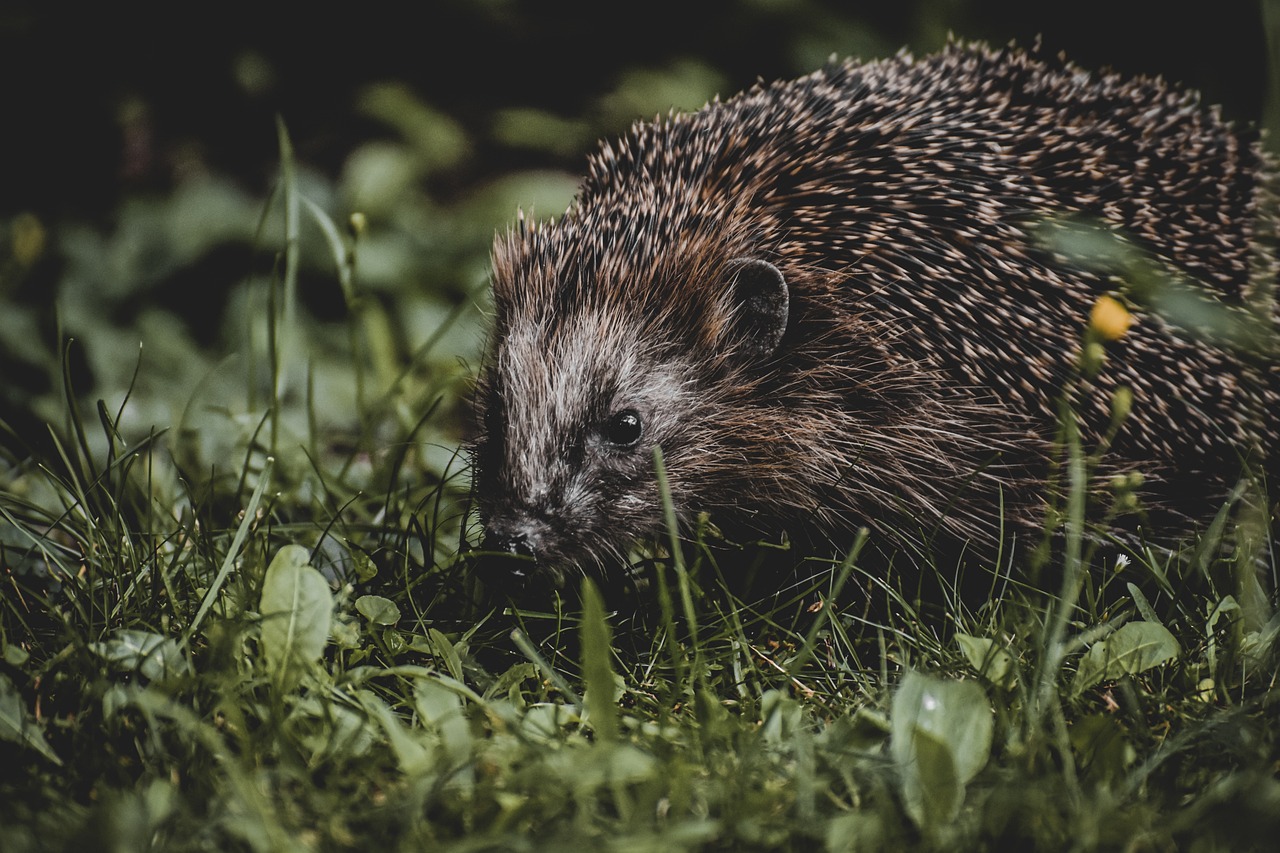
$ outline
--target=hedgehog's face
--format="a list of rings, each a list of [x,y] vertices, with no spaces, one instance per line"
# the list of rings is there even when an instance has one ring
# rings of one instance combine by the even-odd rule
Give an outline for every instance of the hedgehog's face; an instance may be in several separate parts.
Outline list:
[[[706,444],[720,432],[707,420],[715,415],[702,396],[706,354],[690,344],[690,330],[668,319],[620,311],[616,304],[578,305],[556,317],[543,313],[545,305],[499,302],[495,343],[480,394],[481,435],[475,446],[476,489],[486,534],[483,548],[525,558],[503,562],[515,577],[539,575],[561,584],[568,572],[596,572],[624,562],[633,543],[663,534],[663,505],[655,472],[655,450],[660,447],[669,464],[671,495],[680,515],[700,508],[687,505],[698,484],[689,481],[679,461],[710,451]],[[731,282],[741,299],[736,303],[722,299],[730,315],[715,324],[720,343],[757,357],[760,353],[744,345],[744,337],[772,350],[786,325],[786,291],[780,273],[767,263],[737,264]],[[767,308],[769,329],[745,330]],[[762,286],[774,291],[769,299],[759,291]]]
[[[695,406],[689,390],[678,377],[684,365],[647,358],[635,346],[640,330],[623,328],[616,319],[598,316],[577,318],[571,334],[548,334],[541,328],[516,328],[498,343],[482,401],[483,436],[476,446],[477,488],[486,527],[485,548],[531,558],[524,567],[512,560],[510,568],[517,575],[536,569],[561,582],[566,570],[595,568],[623,559],[630,541],[660,531],[661,514],[654,472],[654,447],[678,447],[684,440],[685,413]]]

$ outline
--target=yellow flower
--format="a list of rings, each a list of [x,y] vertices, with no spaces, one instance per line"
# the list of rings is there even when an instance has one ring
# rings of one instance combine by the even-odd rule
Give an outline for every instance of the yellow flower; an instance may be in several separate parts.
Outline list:
[[[1089,323],[1090,327],[1099,338],[1109,341],[1119,340],[1126,333],[1133,321],[1132,316],[1126,307],[1117,299],[1108,295],[1103,295],[1095,303],[1091,311]]]
[[[46,232],[39,219],[30,213],[24,213],[17,216],[11,224],[11,249],[13,257],[24,267],[32,266],[43,253],[46,240]]]

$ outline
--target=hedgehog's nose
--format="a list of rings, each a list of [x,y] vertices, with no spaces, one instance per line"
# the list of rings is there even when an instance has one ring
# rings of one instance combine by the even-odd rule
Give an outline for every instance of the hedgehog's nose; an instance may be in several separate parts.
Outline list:
[[[502,551],[518,557],[537,557],[533,546],[529,542],[529,537],[523,533],[515,533],[499,539],[495,539],[492,543],[486,542],[485,547],[486,551]]]
[[[483,550],[525,559],[507,559],[498,557],[490,558],[490,564],[500,564],[503,571],[510,576],[519,579],[524,578],[533,573],[538,555],[536,534],[526,525],[505,523],[495,520],[490,522],[482,546]]]
[[[519,586],[528,582],[537,570],[536,556],[529,544],[521,537],[496,540],[486,537],[481,546],[485,554],[479,556],[474,565],[476,572],[488,584],[496,584],[497,588],[510,590],[513,584]]]

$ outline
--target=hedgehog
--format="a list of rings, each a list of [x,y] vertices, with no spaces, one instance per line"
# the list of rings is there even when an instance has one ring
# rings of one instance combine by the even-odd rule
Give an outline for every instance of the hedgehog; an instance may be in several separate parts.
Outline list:
[[[1061,450],[1062,400],[1071,388],[1083,447],[1107,450],[1091,474],[1098,484],[1123,475],[1138,486],[1139,511],[1109,521],[1115,535],[1184,537],[1225,505],[1244,472],[1262,481],[1276,470],[1280,370],[1265,347],[1244,347],[1182,325],[1140,298],[1108,264],[1083,262],[1044,236],[1055,223],[1088,223],[1228,315],[1254,320],[1268,341],[1277,328],[1274,175],[1255,129],[1235,127],[1191,92],[1155,78],[1089,72],[1043,50],[953,42],[936,54],[831,63],[806,77],[756,87],[698,110],[636,124],[624,138],[599,145],[572,206],[559,221],[518,221],[495,241],[492,263],[493,326],[477,392],[474,482],[486,549],[524,557],[510,562],[511,578],[562,583],[569,574],[610,572],[641,542],[662,542],[666,494],[684,530],[707,518],[722,529],[840,544],[861,527],[885,542],[993,543],[1010,531],[1042,529]],[[1107,345],[1106,365],[1094,378],[1080,376],[1082,333],[1091,310],[1106,294],[1133,310],[1130,330]],[[1120,388],[1132,394],[1130,413],[1116,429],[1111,402]],[[659,489],[654,450],[660,450],[668,491]]]

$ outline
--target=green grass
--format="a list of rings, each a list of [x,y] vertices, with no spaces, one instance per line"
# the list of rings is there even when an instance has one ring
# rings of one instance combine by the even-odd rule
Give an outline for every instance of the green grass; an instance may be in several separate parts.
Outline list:
[[[916,600],[911,572],[870,559],[869,540],[774,599],[738,602],[728,588],[755,553],[674,540],[653,567],[653,606],[612,612],[592,587],[534,607],[503,602],[470,578],[459,544],[471,532],[464,465],[447,447],[464,409],[465,381],[425,358],[455,320],[447,317],[402,369],[385,356],[384,319],[355,274],[362,229],[337,227],[295,190],[285,137],[285,181],[259,232],[279,234],[279,271],[257,286],[242,374],[243,411],[210,402],[210,385],[180,387],[182,420],[169,432],[130,437],[123,425],[130,397],[83,409],[68,368],[60,416],[46,435],[10,435],[15,452],[0,467],[0,849],[200,850],[429,849],[667,850],[879,849],[1270,850],[1280,829],[1280,745],[1274,695],[1278,619],[1257,570],[1258,520],[1232,506],[1197,545],[1175,555],[1131,554],[1125,563],[1084,535],[1086,451],[1069,439],[1060,542],[1038,569],[1045,591],[1026,582],[1031,552],[1005,552],[999,599],[979,607],[954,597],[951,566],[924,569],[945,600]],[[354,431],[333,432],[296,311],[299,242],[313,225],[332,255],[348,309],[346,348],[360,366]]]

